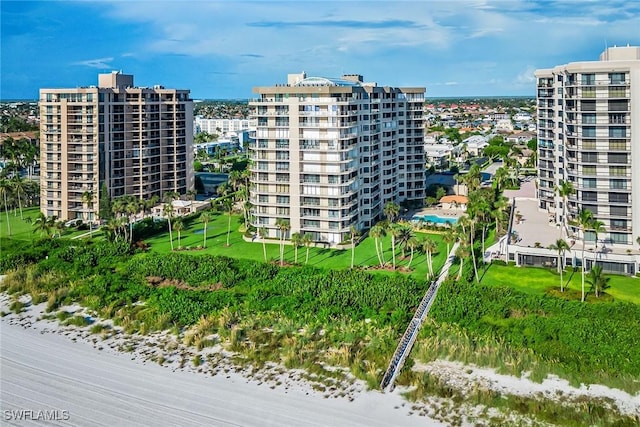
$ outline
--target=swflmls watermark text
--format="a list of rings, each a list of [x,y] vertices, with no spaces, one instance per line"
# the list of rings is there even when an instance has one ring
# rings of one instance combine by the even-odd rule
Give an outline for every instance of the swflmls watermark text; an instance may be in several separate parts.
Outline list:
[[[2,416],[4,421],[66,421],[70,419],[70,412],[67,410],[60,410],[56,409],[44,410],[22,409],[16,409],[12,410],[2,410]]]

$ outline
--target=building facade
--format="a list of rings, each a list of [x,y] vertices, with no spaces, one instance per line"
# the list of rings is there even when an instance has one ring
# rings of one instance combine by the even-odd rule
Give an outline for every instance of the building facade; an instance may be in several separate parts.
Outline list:
[[[204,118],[199,116],[194,119],[194,131],[196,135],[201,132],[205,132],[209,134],[216,134],[220,136],[230,133],[235,133],[255,128],[255,120],[247,119],[231,119],[209,118]]]
[[[350,238],[350,228],[368,229],[381,219],[384,205],[388,202],[423,201],[425,176],[423,121],[424,88],[398,88],[378,86],[374,83],[364,83],[360,75],[346,75],[339,79],[309,77],[303,73],[289,75],[287,84],[253,88],[260,97],[250,102],[256,121],[255,134],[249,145],[252,161],[250,195],[253,206],[253,226],[266,229],[269,237],[280,237],[276,222],[279,218],[287,220],[290,226],[286,237],[293,233],[309,234],[314,242],[336,245]]]
[[[587,231],[584,236],[573,222],[581,210],[589,210],[604,224],[605,232],[598,233],[597,246],[603,244],[611,248],[630,249],[637,247],[636,239],[640,234],[640,47],[612,47],[602,52],[599,61],[576,62],[536,71],[537,85],[538,126],[539,208],[548,210],[551,222],[567,228],[573,236],[594,244],[595,232]],[[562,181],[570,182],[575,190],[567,199],[567,206],[563,208],[563,199],[556,190]]]
[[[161,86],[150,88],[133,86],[133,75],[113,73],[99,75],[98,86],[64,89],[40,89],[41,143],[40,147],[41,177],[41,211],[48,216],[55,216],[63,220],[81,219],[86,220],[97,220],[99,193],[104,182],[111,198],[129,194],[144,199],[170,192],[182,194],[193,187],[193,106],[188,90],[167,89]],[[91,202],[86,195],[92,196]]]

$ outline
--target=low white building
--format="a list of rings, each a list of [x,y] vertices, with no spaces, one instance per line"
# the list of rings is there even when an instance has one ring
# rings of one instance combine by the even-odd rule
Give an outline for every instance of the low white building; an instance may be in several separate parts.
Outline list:
[[[509,119],[499,119],[501,120],[497,120],[495,126],[495,130],[501,132],[513,132],[513,129],[514,130],[512,121]]]
[[[485,148],[489,145],[488,143],[488,139],[486,136],[478,135],[474,135],[469,137],[462,141],[462,145],[466,145],[466,149],[469,154],[476,156],[480,156]]]
[[[194,134],[197,134],[201,132],[206,132],[210,134],[226,135],[232,132],[238,132],[246,130],[255,129],[256,121],[252,119],[231,119],[209,118],[204,118],[199,116],[194,119]]]
[[[430,143],[428,144],[424,144],[425,160],[428,167],[433,166],[438,169],[444,168],[448,166],[448,163],[451,158],[459,153],[460,148],[448,143]]]

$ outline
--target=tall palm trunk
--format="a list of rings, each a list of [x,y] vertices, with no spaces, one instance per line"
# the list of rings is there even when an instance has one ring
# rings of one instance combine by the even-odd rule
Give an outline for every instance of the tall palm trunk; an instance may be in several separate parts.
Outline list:
[[[8,235],[10,238],[11,234],[11,229],[9,219],[9,214],[8,209],[7,198],[6,189],[4,192],[4,200],[6,216],[7,220]]]
[[[171,220],[168,218],[167,217],[168,223],[170,239],[170,244],[172,252],[174,249],[172,235],[172,231]]]
[[[470,226],[470,238],[471,248],[470,246],[472,259],[473,264],[476,283],[479,284],[479,279],[477,267],[477,261],[475,256],[474,245],[474,228],[473,221]]]
[[[392,262],[393,270],[397,269],[396,268],[395,248],[395,237],[393,233],[392,234],[391,238],[392,248]]]
[[[585,302],[585,247],[585,237],[583,232],[582,250],[581,273],[581,302]]]
[[[203,239],[203,248],[206,248],[207,229],[207,226],[208,222],[204,222]]]
[[[352,239],[352,245],[351,262],[351,267],[349,268],[353,269],[354,268],[354,264],[355,248],[355,240],[353,236]]]
[[[410,259],[407,265],[407,268],[410,268],[413,258],[414,254],[414,250],[413,246],[411,246],[410,251]]]
[[[265,262],[267,262],[267,261],[266,244],[264,240],[264,238],[263,237],[262,242],[264,258]]]
[[[563,271],[564,269],[562,263],[563,265],[562,261],[564,257],[564,252],[563,250],[561,255],[559,252],[558,265],[560,272],[560,276],[561,292],[564,292]]]
[[[231,218],[231,212],[229,212],[228,219],[228,228],[226,244],[227,247],[230,246],[230,236]]]

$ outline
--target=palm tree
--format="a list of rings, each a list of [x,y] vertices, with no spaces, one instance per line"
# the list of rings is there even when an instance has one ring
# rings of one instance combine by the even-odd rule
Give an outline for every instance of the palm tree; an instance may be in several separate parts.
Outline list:
[[[287,232],[290,228],[290,223],[288,219],[278,218],[276,221],[276,225],[280,233],[280,265],[283,266],[284,264],[284,242]]]
[[[234,202],[231,196],[230,195],[223,198],[221,202],[224,210],[227,213],[228,217],[228,226],[226,242],[226,246],[229,247],[230,245],[230,237],[231,221],[232,211],[233,213]]]
[[[470,255],[470,252],[467,245],[462,243],[459,245],[455,255],[459,260],[460,261],[459,270],[456,280],[460,280],[462,276],[463,266],[463,260]]]
[[[20,196],[21,192],[23,195],[25,192],[25,182],[23,178],[22,179],[18,173],[12,178],[12,188],[14,191],[17,198],[20,214],[21,219],[24,219],[23,215],[22,206],[22,200]]]
[[[558,251],[558,271],[560,275],[560,284],[561,292],[564,292],[563,272],[564,268],[564,254],[566,250],[570,249],[569,244],[563,239],[557,239],[555,243],[549,246],[549,249]]]
[[[392,250],[392,265],[394,271],[396,268],[395,247],[396,238],[400,235],[400,228],[397,224],[391,223],[389,225],[389,231],[391,236]]]
[[[593,214],[591,211],[582,209],[584,210],[580,210],[578,216],[576,220],[576,225],[578,225],[582,232],[582,258],[581,265],[582,263],[581,272],[581,290],[582,294],[581,301],[584,302],[585,300],[585,254],[586,232],[593,220]]]
[[[352,253],[351,254],[351,267],[349,268],[353,269],[354,267],[355,248],[356,240],[359,234],[359,232],[354,225],[350,225],[350,236]]]
[[[44,234],[49,237],[50,229],[50,220],[46,215],[39,211],[38,217],[33,221],[34,232],[39,230],[41,238]]]
[[[93,203],[94,194],[93,191],[86,191],[82,193],[82,202],[86,204],[88,209],[87,214],[86,221],[89,222],[90,230],[90,237],[92,237],[92,218],[89,217],[92,215]]]
[[[562,224],[564,227],[566,235],[568,236],[567,215],[567,200],[568,196],[569,196],[575,192],[575,189],[572,183],[569,181],[560,180],[558,185],[555,188],[556,193],[562,198],[563,202],[563,217]]]
[[[308,264],[309,256],[309,250],[312,243],[313,242],[311,234],[305,233],[302,238],[302,242],[306,249],[306,257],[305,264]]]
[[[53,227],[57,233],[58,237],[60,238],[65,228],[65,222],[62,220],[55,220],[53,224]]]
[[[298,250],[298,249],[302,242],[302,237],[300,233],[296,232],[291,235],[291,243],[293,244],[294,248],[294,264],[297,264]]]
[[[428,267],[429,273],[429,277],[432,278],[434,277],[434,272],[433,268],[432,255],[437,249],[437,243],[433,240],[427,237],[422,243],[422,248],[426,255],[426,259]]]
[[[181,249],[181,232],[184,228],[185,224],[184,223],[184,219],[181,217],[177,217],[174,222],[173,225],[173,229],[177,232],[178,238],[178,249]]]
[[[267,262],[266,244],[265,241],[268,235],[268,231],[266,227],[262,226],[259,230],[259,235],[262,241],[262,242],[264,257],[265,262]]]
[[[203,224],[203,248],[206,248],[207,234],[207,230],[208,222],[210,222],[212,218],[211,214],[209,211],[206,211],[202,212],[199,218],[200,220]]]
[[[407,265],[407,268],[410,268],[414,255],[414,250],[420,246],[420,242],[414,237],[416,236],[412,236],[407,242],[406,244],[410,250],[410,259]]]
[[[163,204],[163,213],[166,218],[167,218],[169,231],[170,239],[171,250],[173,251],[174,249],[172,235],[172,225],[171,220],[173,217],[173,206],[171,202]]]
[[[457,241],[457,237],[455,231],[452,229],[447,229],[442,236],[442,240],[446,243],[447,247],[447,255],[449,254],[450,250],[450,245],[456,242]]]
[[[494,182],[496,190],[496,194],[500,194],[501,191],[509,176],[509,172],[505,167],[501,167],[496,170],[494,177]]]
[[[400,211],[400,206],[395,203],[391,202],[387,202],[384,207],[383,209],[383,213],[387,219],[390,223],[393,223],[398,216]]]
[[[3,195],[5,211],[6,215],[7,223],[8,235],[10,238],[11,234],[11,230],[9,218],[8,207],[8,195],[10,191],[11,187],[10,183],[8,179],[1,179],[0,182],[0,191]]]
[[[128,201],[126,202],[125,211],[129,225],[129,238],[130,244],[133,240],[133,225],[135,221],[135,216],[138,212],[140,203],[135,197],[130,197]]]
[[[384,267],[384,262],[382,256],[380,252],[379,244],[379,240],[386,235],[386,231],[380,224],[376,224],[371,228],[369,232],[370,236],[374,238],[374,242],[378,259],[381,267]]]
[[[588,279],[587,278],[588,283],[592,285],[592,289],[594,289],[595,294],[596,298],[599,298],[600,292],[603,291],[609,287],[608,283],[610,279],[603,275],[603,270],[601,266],[595,265],[590,269]]]
[[[459,222],[462,228],[464,236],[463,239],[466,239],[466,235],[468,230],[469,243],[470,242],[469,248],[474,269],[474,275],[477,283],[479,283],[479,278],[474,248],[474,237],[475,231],[476,217],[469,216],[473,214],[473,211],[469,211],[469,215],[461,218]],[[468,227],[465,231],[465,225]]]

